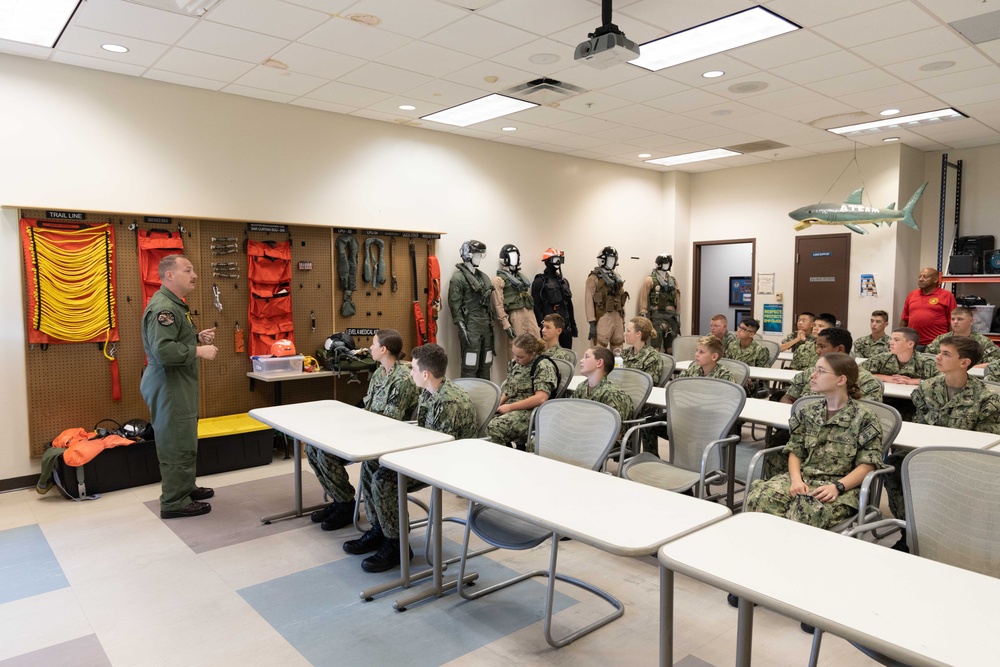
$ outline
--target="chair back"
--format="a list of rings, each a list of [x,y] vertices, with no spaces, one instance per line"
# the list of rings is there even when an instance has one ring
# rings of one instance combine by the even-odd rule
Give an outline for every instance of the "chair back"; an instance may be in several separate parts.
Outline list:
[[[773,366],[780,352],[780,344],[774,341],[763,339],[756,341],[768,351],[769,356],[768,367]]]
[[[661,387],[665,387],[667,382],[670,380],[674,372],[676,363],[675,358],[669,354],[660,352],[660,356],[662,361],[662,367],[660,376],[657,380],[657,386]]]
[[[861,404],[875,414],[882,426],[882,452],[884,457],[893,443],[901,428],[902,419],[898,411],[893,407],[886,404],[867,400],[859,400]],[[812,394],[798,399],[792,404],[791,414],[796,415],[804,406],[814,402],[825,400],[824,396],[820,394]]]
[[[570,364],[571,363],[574,370],[576,370],[579,359],[577,353],[571,349],[567,348],[563,348],[570,354],[571,358]]]
[[[1000,382],[998,382],[983,380],[984,383],[990,391],[992,391],[996,393],[1000,393]]]
[[[559,382],[554,397],[559,398],[563,397],[574,375],[575,365],[565,360],[552,358],[559,372]]]
[[[670,464],[691,471],[700,471],[704,450],[711,442],[728,436],[746,401],[746,394],[741,386],[721,379],[702,377],[682,377],[671,381],[666,388],[666,400],[668,419],[668,434],[670,445]],[[706,473],[721,468],[721,462],[717,454],[713,460],[708,461],[705,468]]]
[[[477,437],[485,437],[488,423],[495,414],[500,402],[501,392],[500,387],[489,380],[478,378],[458,378],[453,381],[455,385],[461,388],[469,395],[476,410],[477,422]]]
[[[917,353],[922,357],[927,358],[933,361],[936,361],[937,357],[937,355],[931,353],[923,352],[919,352],[921,353]]]
[[[690,335],[686,336],[679,336],[674,339],[672,345],[672,355],[676,361],[693,361],[698,340],[702,337],[697,335]]]
[[[599,470],[603,465],[612,446],[616,442],[621,425],[621,418],[617,411],[609,406],[595,401],[575,399],[551,399],[534,410],[532,428],[534,435],[535,454],[593,470]]]
[[[632,418],[637,418],[645,405],[653,386],[653,379],[649,374],[637,369],[627,368],[615,368],[607,377],[614,382],[631,398],[633,407]]]
[[[902,463],[903,490],[907,509],[908,536],[911,542],[913,554],[958,567],[994,577],[1000,576],[1000,486],[995,482],[1000,476],[1000,452],[931,446],[913,450]]]
[[[726,358],[720,358],[717,363],[727,368],[734,376],[736,383],[742,386],[746,383],[750,373],[749,366],[744,362]]]

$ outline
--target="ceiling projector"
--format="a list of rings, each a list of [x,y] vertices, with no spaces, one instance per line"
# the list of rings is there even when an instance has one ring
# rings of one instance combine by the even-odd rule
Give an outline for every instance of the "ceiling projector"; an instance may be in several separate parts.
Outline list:
[[[599,69],[603,69],[638,58],[640,54],[639,46],[627,38],[619,31],[610,31],[600,34],[600,28],[588,40],[577,45],[574,55],[574,59]]]

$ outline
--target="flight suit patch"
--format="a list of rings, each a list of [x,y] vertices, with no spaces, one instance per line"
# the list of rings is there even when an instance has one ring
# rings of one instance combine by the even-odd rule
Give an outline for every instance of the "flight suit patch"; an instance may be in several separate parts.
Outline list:
[[[157,316],[157,320],[161,325],[165,326],[169,326],[173,325],[175,320],[172,312],[168,311],[161,311]]]

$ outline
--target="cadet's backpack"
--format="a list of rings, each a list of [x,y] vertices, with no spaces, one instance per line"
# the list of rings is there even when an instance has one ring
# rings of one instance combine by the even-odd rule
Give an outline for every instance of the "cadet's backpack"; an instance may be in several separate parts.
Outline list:
[[[533,360],[531,364],[530,373],[532,377],[532,388],[534,392],[534,373],[538,363],[544,359],[552,366],[556,377],[556,385],[550,393],[549,391],[549,398],[555,398],[559,387],[561,383],[561,377],[558,366],[552,359],[552,358],[546,355],[537,355]]]

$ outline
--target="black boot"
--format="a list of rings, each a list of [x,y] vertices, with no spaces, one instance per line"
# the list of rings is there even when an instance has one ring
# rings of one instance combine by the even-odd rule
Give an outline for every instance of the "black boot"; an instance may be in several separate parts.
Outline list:
[[[324,521],[336,510],[338,503],[334,502],[318,510],[312,512],[310,516],[313,523],[321,523]]]
[[[358,539],[346,541],[343,545],[344,550],[348,553],[358,555],[375,551],[381,547],[386,540],[381,528],[378,524],[374,524],[371,528]]]
[[[322,522],[321,525],[322,530],[329,531],[337,530],[351,524],[353,521],[355,503],[353,500],[348,502],[336,502],[332,504],[334,508]]]
[[[374,573],[383,572],[400,566],[400,547],[399,538],[384,538],[384,541],[376,553],[362,561],[362,569],[367,572]],[[409,551],[409,559],[412,559],[413,555],[412,548]]]
[[[906,537],[906,530],[901,528],[900,533],[900,537],[896,543],[891,546],[893,550],[901,551],[905,553],[909,553],[909,550]]]

